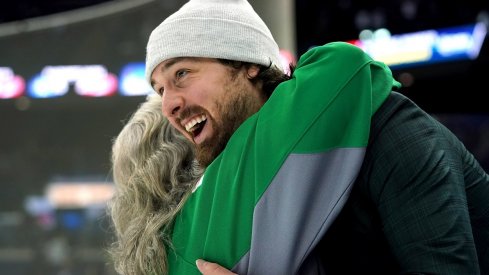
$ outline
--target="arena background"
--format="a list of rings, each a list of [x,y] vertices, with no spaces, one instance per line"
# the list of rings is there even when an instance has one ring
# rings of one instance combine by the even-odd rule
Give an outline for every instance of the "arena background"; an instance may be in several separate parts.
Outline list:
[[[148,35],[161,20],[183,4],[185,0],[53,0],[49,1],[17,0],[0,3],[0,94],[12,85],[19,85],[15,93],[0,99],[0,269],[2,274],[116,274],[107,259],[105,249],[112,239],[109,222],[105,214],[105,203],[113,191],[110,167],[110,152],[112,141],[130,115],[144,99],[149,91],[144,88],[123,91],[122,75],[128,71],[136,75],[140,74]],[[361,31],[385,29],[392,35],[477,24],[489,25],[489,2],[480,0],[452,1],[423,0],[369,1],[337,0],[326,1],[312,0],[281,0],[259,1],[250,1],[269,25],[281,48],[294,60],[311,47],[334,41],[350,41],[358,39]],[[487,39],[485,35],[476,58],[394,67],[392,73],[405,84],[403,92],[453,130],[474,154],[485,168],[489,171],[489,109],[485,98],[488,93],[489,61]],[[99,94],[84,93],[82,74],[90,75],[100,71],[109,85]],[[54,94],[42,89],[50,76],[59,77],[65,72],[67,88],[63,93]]]

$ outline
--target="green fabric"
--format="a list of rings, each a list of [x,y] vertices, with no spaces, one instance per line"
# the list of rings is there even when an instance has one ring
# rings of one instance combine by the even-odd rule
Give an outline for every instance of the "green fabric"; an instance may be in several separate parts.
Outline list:
[[[293,153],[307,153],[324,152],[338,148],[366,147],[368,140],[371,117],[393,89],[399,88],[400,84],[394,80],[390,71],[384,64],[374,61],[359,48],[343,42],[336,42],[312,49],[303,55],[299,60],[292,79],[279,85],[271,97],[258,113],[246,120],[230,139],[225,149],[206,170],[202,183],[189,198],[180,214],[176,217],[172,236],[173,248],[168,248],[169,256],[170,274],[199,274],[194,262],[198,257],[217,262],[231,269],[250,249],[252,222],[254,207],[287,157]]]

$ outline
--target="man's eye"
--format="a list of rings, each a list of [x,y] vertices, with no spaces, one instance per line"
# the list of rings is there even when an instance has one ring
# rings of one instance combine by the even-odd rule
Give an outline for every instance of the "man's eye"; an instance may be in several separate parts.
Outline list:
[[[186,70],[178,70],[175,75],[176,75],[176,78],[179,79],[183,77],[187,74],[188,71]]]
[[[164,92],[164,88],[159,88],[157,92],[160,96],[162,96]]]

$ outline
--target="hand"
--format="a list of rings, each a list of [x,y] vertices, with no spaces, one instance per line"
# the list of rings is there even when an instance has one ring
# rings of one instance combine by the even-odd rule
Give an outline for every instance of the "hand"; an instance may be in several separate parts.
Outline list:
[[[200,259],[199,258],[196,262],[197,267],[202,274],[205,275],[236,275],[238,274],[232,272],[221,266],[215,263],[208,262]]]

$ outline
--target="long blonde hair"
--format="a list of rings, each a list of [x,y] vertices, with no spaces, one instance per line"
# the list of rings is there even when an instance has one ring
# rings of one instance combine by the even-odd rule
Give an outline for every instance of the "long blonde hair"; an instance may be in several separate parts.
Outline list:
[[[121,274],[166,274],[168,269],[165,245],[170,245],[168,236],[164,233],[171,224],[175,216],[181,208],[185,199],[202,172],[194,158],[193,146],[167,122],[161,112],[161,98],[157,96],[150,96],[130,118],[114,141],[112,149],[112,171],[116,189],[115,195],[108,205],[108,212],[113,222],[116,240],[109,249],[116,271]]]

